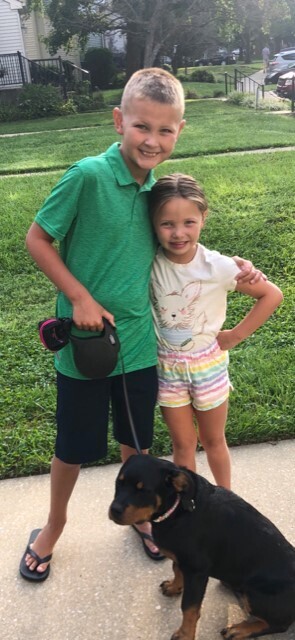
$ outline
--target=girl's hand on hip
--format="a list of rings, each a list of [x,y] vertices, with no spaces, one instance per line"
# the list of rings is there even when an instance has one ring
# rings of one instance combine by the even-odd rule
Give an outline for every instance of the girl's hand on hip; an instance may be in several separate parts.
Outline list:
[[[236,279],[239,284],[244,284],[246,283],[255,284],[261,280],[267,280],[267,276],[260,270],[255,268],[251,261],[243,259],[238,256],[234,256],[233,259],[236,263],[240,270],[240,272],[236,275]]]
[[[241,340],[235,335],[233,330],[223,330],[218,333],[218,334],[216,338],[219,346],[221,350],[226,351],[231,349],[241,342]]]

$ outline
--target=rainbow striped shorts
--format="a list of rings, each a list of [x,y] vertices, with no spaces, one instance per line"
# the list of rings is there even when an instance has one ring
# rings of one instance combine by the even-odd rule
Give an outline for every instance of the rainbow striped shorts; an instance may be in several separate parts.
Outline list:
[[[205,349],[190,353],[169,352],[160,348],[158,352],[158,377],[159,385],[158,402],[160,406],[176,408],[190,404],[197,410],[206,411],[221,405],[228,398],[231,387],[228,372],[229,355],[227,351],[222,351],[216,341]]]

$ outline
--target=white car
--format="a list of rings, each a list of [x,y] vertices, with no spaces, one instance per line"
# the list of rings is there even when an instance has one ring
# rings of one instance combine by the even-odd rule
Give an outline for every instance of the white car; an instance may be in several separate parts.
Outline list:
[[[295,48],[287,48],[289,49],[282,50],[278,53],[274,55],[273,59],[269,61],[269,72],[272,71],[280,70],[280,69],[285,67],[290,63],[295,62]]]

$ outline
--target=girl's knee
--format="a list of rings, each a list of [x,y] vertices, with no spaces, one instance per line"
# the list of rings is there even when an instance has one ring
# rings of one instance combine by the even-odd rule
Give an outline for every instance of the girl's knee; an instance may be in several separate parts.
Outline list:
[[[223,435],[224,436],[208,437],[204,437],[200,440],[202,445],[206,452],[209,449],[213,451],[214,450],[220,450],[227,449],[227,444],[225,436]]]
[[[173,447],[179,450],[188,451],[189,451],[194,448],[195,450],[197,446],[197,434],[195,433],[188,438],[188,437],[184,439],[178,438],[173,438],[172,436]]]

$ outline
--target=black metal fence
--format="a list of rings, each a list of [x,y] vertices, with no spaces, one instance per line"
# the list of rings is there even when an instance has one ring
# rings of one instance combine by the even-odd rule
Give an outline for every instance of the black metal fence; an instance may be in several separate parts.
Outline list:
[[[14,85],[22,85],[29,82],[29,69],[25,59],[18,51],[17,53],[7,54],[0,54],[0,87],[8,87]]]
[[[238,69],[234,69],[234,74],[233,76],[227,73],[224,74],[225,78],[225,92],[227,96],[233,90],[237,91],[256,94],[257,91],[260,91],[263,99],[264,97],[264,84],[259,83],[249,76],[245,74]]]
[[[80,83],[91,78],[88,71],[81,68],[68,61],[60,59],[62,57],[44,59],[30,60],[25,57],[19,52],[12,54],[6,54],[0,55],[0,87],[7,88],[14,86],[20,86],[28,83],[48,85],[48,84],[56,86],[60,88],[63,94],[64,99],[67,99],[67,92],[75,90]]]

